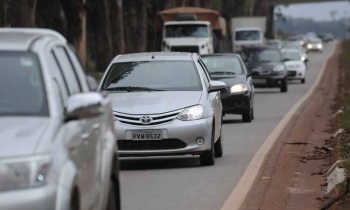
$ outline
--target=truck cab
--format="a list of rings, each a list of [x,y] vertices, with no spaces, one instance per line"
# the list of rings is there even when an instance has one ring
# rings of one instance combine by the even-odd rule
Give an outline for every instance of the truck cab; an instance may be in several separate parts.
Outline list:
[[[163,36],[162,51],[167,52],[175,51],[178,52],[193,52],[201,54],[210,54],[214,52],[213,45],[213,39],[212,30],[210,22],[206,21],[170,21],[164,23],[163,32]]]
[[[239,28],[235,29],[233,39],[234,37],[234,49],[237,50],[241,50],[242,46],[250,47],[251,46],[262,46],[264,43],[264,33],[262,29],[257,27],[241,27],[243,28]]]

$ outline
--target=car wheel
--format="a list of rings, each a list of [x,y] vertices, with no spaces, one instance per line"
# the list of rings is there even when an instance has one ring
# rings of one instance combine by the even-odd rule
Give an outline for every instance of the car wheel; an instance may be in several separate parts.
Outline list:
[[[249,109],[244,110],[242,114],[242,121],[247,123],[252,121],[253,117],[253,109],[251,108],[247,108]]]
[[[77,192],[78,191],[74,191],[72,194],[71,198],[70,205],[69,209],[72,210],[80,210],[80,203],[79,196]]]
[[[112,179],[110,185],[109,193],[108,198],[107,206],[106,210],[120,210],[120,202],[119,185],[119,181],[117,180]]]
[[[305,82],[305,78],[303,79],[301,79],[301,83],[304,84]]]
[[[288,90],[288,84],[287,79],[283,79],[285,80],[282,80],[280,88],[280,92],[287,92]]]
[[[215,164],[215,152],[214,139],[215,133],[214,126],[212,130],[211,143],[211,149],[208,151],[206,151],[200,155],[200,162],[202,166],[210,166]]]
[[[223,138],[222,131],[221,131],[219,139],[215,142],[214,146],[215,150],[215,157],[218,158],[222,157],[223,155]]]

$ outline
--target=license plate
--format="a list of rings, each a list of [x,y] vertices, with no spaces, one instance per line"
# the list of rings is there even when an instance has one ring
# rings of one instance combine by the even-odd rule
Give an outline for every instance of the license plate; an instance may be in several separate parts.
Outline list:
[[[162,130],[133,130],[131,133],[132,140],[161,140],[162,138]]]
[[[253,83],[256,84],[266,84],[266,80],[264,79],[253,79]]]

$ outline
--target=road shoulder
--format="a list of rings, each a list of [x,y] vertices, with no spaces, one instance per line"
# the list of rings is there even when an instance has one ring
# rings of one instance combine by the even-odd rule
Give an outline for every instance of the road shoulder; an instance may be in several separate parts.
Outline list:
[[[240,209],[243,210],[267,210],[301,209],[305,210],[318,209],[320,204],[319,199],[323,197],[324,193],[323,185],[324,181],[323,173],[329,168],[329,164],[334,160],[325,153],[323,156],[316,150],[324,145],[324,140],[330,138],[332,126],[330,123],[336,105],[339,94],[339,73],[338,62],[340,50],[338,48],[326,65],[324,73],[320,82],[315,90],[306,103],[299,108],[293,115],[291,119],[281,134],[265,160],[253,185]]]

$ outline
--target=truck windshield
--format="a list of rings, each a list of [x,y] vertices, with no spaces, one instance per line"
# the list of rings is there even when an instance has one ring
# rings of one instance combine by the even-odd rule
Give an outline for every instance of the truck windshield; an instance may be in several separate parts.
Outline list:
[[[206,25],[167,25],[165,29],[165,37],[170,38],[190,37],[208,37],[208,26]]]
[[[29,52],[8,52],[2,51],[0,54],[0,61],[1,65],[0,72],[0,116],[48,116],[49,114],[45,90],[38,58],[36,54]]]
[[[246,30],[244,31],[236,31],[235,38],[235,40],[240,41],[256,41],[260,40],[260,31],[258,30]]]

